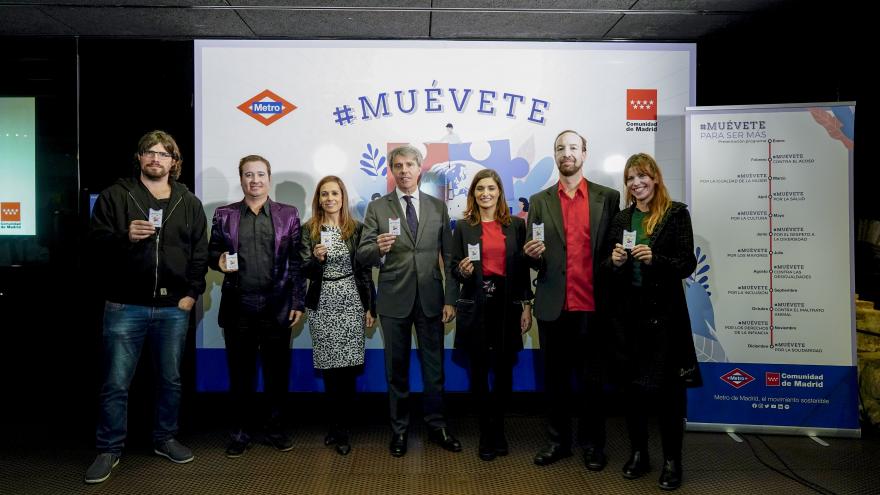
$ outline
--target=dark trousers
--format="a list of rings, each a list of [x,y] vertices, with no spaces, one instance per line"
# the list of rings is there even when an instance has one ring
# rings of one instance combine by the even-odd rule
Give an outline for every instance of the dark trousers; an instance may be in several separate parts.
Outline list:
[[[443,412],[443,401],[442,396],[444,381],[444,330],[441,316],[428,318],[422,310],[417,293],[414,305],[408,317],[400,318],[380,315],[381,328],[385,346],[385,361],[386,379],[388,384],[391,427],[394,433],[401,434],[406,432],[410,421],[409,398],[409,374],[411,347],[411,330],[415,326],[418,343],[418,354],[421,366],[424,393],[423,398],[424,421],[432,428],[446,427],[446,422]]]
[[[587,377],[586,357],[591,354],[589,350],[598,340],[589,333],[599,330],[592,324],[595,317],[593,312],[563,311],[558,319],[551,321],[538,320],[540,340],[545,362],[545,391],[547,395],[549,410],[548,434],[551,442],[570,448],[572,441],[571,417],[578,416],[578,443],[604,449],[605,443],[605,407],[601,380],[597,377]]]
[[[475,404],[481,430],[493,424],[500,425],[503,421],[504,413],[510,398],[512,387],[512,356],[495,349],[470,352],[470,391]]]
[[[642,386],[634,384],[630,384],[625,387],[626,405],[626,419],[630,442],[632,451],[646,451],[648,439],[648,411],[656,411],[661,436],[664,459],[670,460],[681,461],[683,439],[686,410],[686,389],[678,384],[666,386],[659,389],[649,390]]]
[[[339,430],[349,430],[351,423],[351,419],[354,412],[356,391],[356,377],[362,371],[362,366],[350,366],[348,367],[332,368],[322,370],[326,395],[329,402],[329,409],[330,429],[334,431]]]
[[[514,357],[512,353],[503,349],[503,326],[505,319],[504,311],[512,306],[504,304],[504,279],[500,277],[494,281],[496,288],[496,295],[486,297],[484,301],[482,338],[476,338],[472,348],[468,352],[470,364],[469,371],[470,392],[475,405],[482,434],[493,425],[499,429],[503,423],[503,418],[512,390],[512,370]]]
[[[260,298],[255,301],[243,297],[244,301],[235,325],[224,329],[232,400],[232,423],[234,435],[246,435],[254,429],[257,419],[253,408],[256,403],[257,371],[257,357],[261,359],[264,393],[268,410],[264,425],[269,433],[281,433],[283,405],[288,392],[291,357],[290,343],[291,329],[278,323],[272,311],[260,303]]]

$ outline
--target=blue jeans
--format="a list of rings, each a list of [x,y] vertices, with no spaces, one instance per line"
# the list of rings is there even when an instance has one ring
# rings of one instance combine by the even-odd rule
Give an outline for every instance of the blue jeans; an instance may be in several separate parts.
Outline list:
[[[150,345],[156,394],[156,407],[154,417],[153,441],[157,443],[171,438],[177,434],[179,408],[181,393],[180,366],[189,322],[190,312],[174,307],[150,307],[109,302],[105,302],[103,337],[104,359],[104,380],[100,396],[101,400],[100,417],[96,432],[96,447],[99,452],[121,454],[126,435],[128,399],[129,388],[145,341]]]

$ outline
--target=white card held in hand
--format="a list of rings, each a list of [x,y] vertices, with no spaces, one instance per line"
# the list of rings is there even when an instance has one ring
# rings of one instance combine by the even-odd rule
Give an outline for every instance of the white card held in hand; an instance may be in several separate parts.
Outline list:
[[[389,218],[388,222],[388,226],[389,234],[397,236],[401,235],[401,222],[400,218]]]
[[[532,236],[533,240],[544,241],[544,223],[534,223],[532,230]]]
[[[636,235],[637,235],[636,231],[632,231],[624,230],[623,233],[623,242],[622,242],[624,249],[629,250],[633,249],[635,247],[636,239]]]
[[[238,270],[238,260],[237,253],[227,253],[226,258],[226,269],[231,271],[234,270]]]
[[[149,221],[154,227],[159,228],[162,226],[163,216],[163,209],[156,210],[151,208],[149,210]]]
[[[329,247],[332,242],[332,237],[331,232],[327,231],[321,231],[320,234],[320,243],[326,247]]]
[[[481,251],[480,244],[468,244],[468,257],[471,262],[480,261],[480,255]]]

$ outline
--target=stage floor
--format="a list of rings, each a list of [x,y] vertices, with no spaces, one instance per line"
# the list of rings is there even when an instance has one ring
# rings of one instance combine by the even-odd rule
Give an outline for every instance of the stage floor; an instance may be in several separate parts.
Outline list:
[[[153,454],[149,444],[149,421],[134,417],[130,440],[119,465],[105,483],[92,486],[83,484],[83,473],[94,457],[90,429],[85,427],[63,433],[29,423],[6,432],[0,450],[0,493],[7,494],[252,494],[471,494],[475,495],[546,494],[656,494],[661,457],[656,428],[652,425],[651,451],[653,470],[644,478],[632,481],[623,479],[620,470],[629,453],[623,418],[617,415],[608,418],[608,465],[604,471],[596,473],[585,470],[579,448],[574,456],[547,467],[536,467],[531,460],[544,441],[543,419],[537,414],[519,412],[509,416],[507,423],[511,454],[486,463],[477,457],[478,432],[475,418],[461,411],[450,416],[452,430],[465,446],[461,453],[449,453],[428,442],[422,425],[411,428],[408,455],[393,459],[388,452],[389,429],[375,413],[363,418],[354,428],[351,453],[344,457],[322,444],[325,428],[312,400],[304,402],[300,414],[293,414],[294,450],[284,453],[258,443],[237,460],[224,457],[225,436],[222,402],[202,401],[198,413],[189,407],[180,439],[194,450],[195,461],[179,466]],[[880,436],[867,430],[861,439],[824,438],[827,448],[804,436],[743,435],[742,444],[721,433],[686,433],[684,456],[685,481],[678,494],[735,494],[739,495],[817,493],[779,473],[804,479],[837,494],[880,494]],[[380,407],[381,397],[363,401],[362,407]]]

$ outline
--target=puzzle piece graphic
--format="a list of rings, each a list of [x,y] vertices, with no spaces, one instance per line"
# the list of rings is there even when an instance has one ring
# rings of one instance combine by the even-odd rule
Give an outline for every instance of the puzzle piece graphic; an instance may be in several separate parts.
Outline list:
[[[550,179],[553,172],[556,168],[553,158],[548,156],[541,159],[535,164],[523,180],[518,180],[514,182],[514,199],[521,197],[530,198],[530,196],[542,190]]]
[[[501,178],[503,187],[507,197],[508,204],[513,204],[517,200],[514,196],[514,178],[527,177],[530,168],[527,160],[521,157],[511,158],[510,140],[489,140],[490,154],[485,160],[478,160],[471,155],[471,143],[449,144],[449,159],[452,163],[459,161],[476,163],[485,168],[490,168],[495,170]],[[468,183],[465,188],[469,187]]]
[[[442,163],[447,163],[449,160],[449,145],[446,143],[425,143],[426,153],[421,168],[422,178],[422,182],[425,183],[426,175],[433,166]],[[391,163],[388,163],[389,172],[387,174],[387,192],[391,192],[395,187],[395,182],[391,170]],[[399,146],[411,144],[400,142],[387,143],[387,153]],[[437,194],[437,191],[425,191],[442,199],[443,195]]]
[[[492,168],[500,175],[506,195],[506,199],[509,205],[516,205],[517,199],[520,195],[528,196],[539,190],[521,192],[524,185],[528,188],[542,186],[548,179],[553,170],[552,159],[546,158],[540,161],[538,167],[530,173],[529,161],[522,157],[512,157],[510,140],[488,140],[490,154],[484,159],[476,159],[471,152],[472,143],[425,143],[426,155],[422,164],[422,179],[421,190],[449,201],[466,196],[474,168]],[[395,186],[393,176],[389,173],[386,179],[387,190],[392,191]],[[404,143],[387,143],[387,151]],[[515,179],[526,179],[525,184],[520,180],[515,184]]]

